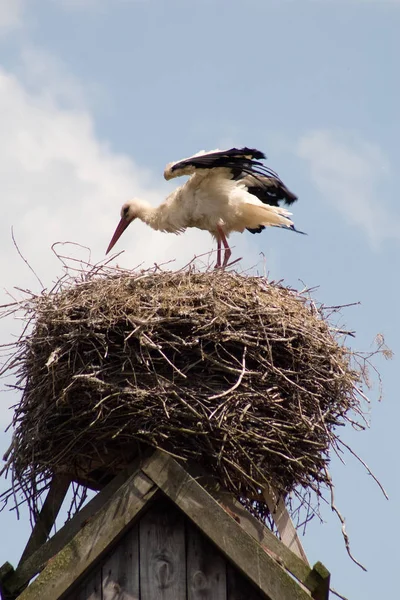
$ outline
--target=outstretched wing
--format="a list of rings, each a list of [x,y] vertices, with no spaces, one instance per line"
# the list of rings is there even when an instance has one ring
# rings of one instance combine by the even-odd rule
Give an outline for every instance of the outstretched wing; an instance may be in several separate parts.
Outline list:
[[[235,148],[223,151],[218,150],[207,152],[203,151],[189,158],[167,165],[164,176],[167,180],[184,175],[193,175],[197,170],[225,169],[229,178],[238,180],[245,185],[248,191],[264,203],[278,207],[280,202],[291,205],[297,198],[283,183],[277,174],[259,161],[266,158],[264,153],[256,149],[244,147],[239,149]]]
[[[185,175],[192,175],[199,169],[208,169],[223,168],[231,170],[231,177],[235,179],[247,174],[277,175],[258,161],[266,157],[261,151],[245,147],[240,149],[234,148],[225,151],[217,150],[208,152],[202,151],[193,156],[174,163],[170,163],[166,168],[164,174],[165,178],[168,179]]]

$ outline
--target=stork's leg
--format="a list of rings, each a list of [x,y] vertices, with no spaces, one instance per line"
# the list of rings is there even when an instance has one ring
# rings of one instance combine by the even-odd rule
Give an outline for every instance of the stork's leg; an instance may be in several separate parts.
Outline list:
[[[221,241],[220,237],[218,237],[217,242],[217,260],[215,266],[215,268],[220,268],[221,266]]]
[[[219,224],[217,227],[219,235],[225,250],[224,254],[224,258],[222,266],[222,269],[226,267],[230,257],[232,253],[228,243],[227,239],[223,230],[221,226]]]

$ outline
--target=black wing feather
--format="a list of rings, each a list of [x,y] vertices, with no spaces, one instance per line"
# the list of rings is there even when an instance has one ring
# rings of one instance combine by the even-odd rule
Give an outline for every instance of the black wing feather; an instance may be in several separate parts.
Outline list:
[[[277,173],[267,167],[259,161],[266,158],[262,151],[245,147],[243,148],[234,148],[224,151],[213,152],[202,155],[190,157],[174,164],[171,168],[172,173],[186,167],[191,167],[199,169],[203,169],[226,168],[231,170],[233,179],[237,180],[246,179],[246,177],[251,176],[251,183],[247,185],[249,193],[253,194],[263,202],[278,207],[280,200],[289,205],[294,202],[297,198],[282,182]]]
[[[260,233],[265,229],[265,226],[261,225],[257,228],[247,228],[247,232],[248,231],[253,234]]]
[[[297,200],[297,196],[290,191],[280,179],[278,176],[259,176],[252,174],[252,176],[247,176],[243,178],[243,183],[246,185],[248,192],[254,195],[264,203],[274,206],[279,206],[282,202],[289,206]]]
[[[256,149],[252,149],[245,147],[240,149],[234,148],[224,151],[212,152],[201,155],[188,158],[174,164],[171,168],[171,172],[176,171],[188,166],[192,166],[195,168],[211,169],[221,167],[238,169],[243,165],[248,165],[252,163],[262,165],[262,163],[258,163],[255,161],[265,159],[264,153]]]
[[[245,147],[239,149],[235,148],[225,151],[212,152],[201,155],[188,158],[174,164],[171,168],[171,173],[189,167],[200,169],[205,169],[226,168],[231,170],[233,179],[240,179],[248,175],[255,175],[274,177],[278,178],[276,173],[258,161],[266,158],[263,152],[256,149],[252,149]]]

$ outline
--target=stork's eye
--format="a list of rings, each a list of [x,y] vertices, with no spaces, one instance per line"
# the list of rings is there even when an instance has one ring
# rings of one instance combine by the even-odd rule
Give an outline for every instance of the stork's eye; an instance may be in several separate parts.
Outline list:
[[[123,216],[126,217],[128,216],[129,211],[129,207],[127,206],[123,208]]]

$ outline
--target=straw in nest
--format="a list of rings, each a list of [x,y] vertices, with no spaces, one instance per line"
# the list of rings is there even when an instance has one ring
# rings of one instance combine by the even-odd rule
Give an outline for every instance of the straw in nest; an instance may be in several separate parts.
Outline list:
[[[358,357],[342,344],[343,332],[334,329],[308,296],[259,278],[223,272],[131,273],[107,269],[83,281],[63,282],[58,290],[29,299],[23,306],[27,320],[31,319],[32,330],[18,341],[10,365],[18,374],[22,398],[14,413],[14,438],[6,466],[12,470],[13,488],[22,491],[35,512],[38,500],[53,474],[67,471],[75,481],[94,488],[100,487],[146,446],[163,449],[184,460],[200,463],[257,515],[264,518],[267,512],[261,491],[268,484],[284,496],[293,493],[306,508],[308,519],[313,514],[311,495],[320,496],[331,483],[328,467],[330,451],[344,448],[337,427],[356,420],[363,429],[364,365],[353,361]]]

